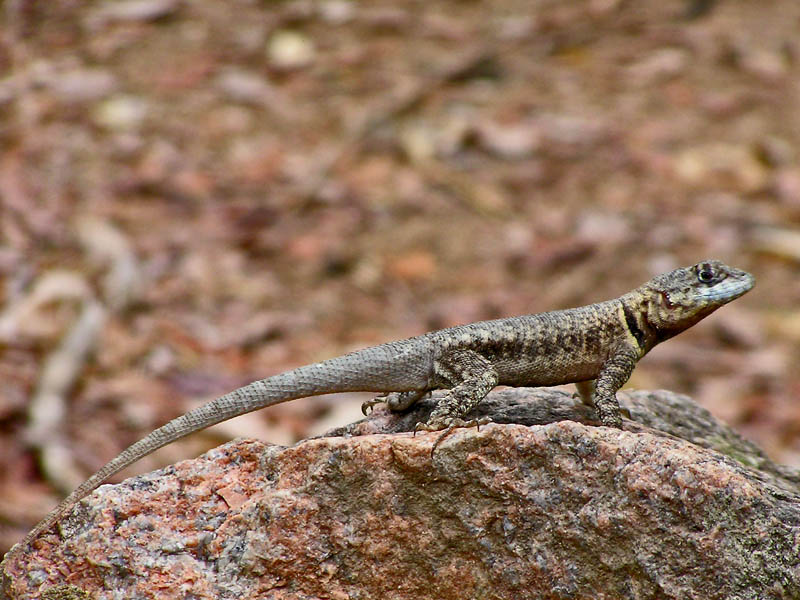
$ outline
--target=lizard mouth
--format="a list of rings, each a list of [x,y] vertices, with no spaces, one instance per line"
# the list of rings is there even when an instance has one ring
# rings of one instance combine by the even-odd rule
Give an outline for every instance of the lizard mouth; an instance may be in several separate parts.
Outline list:
[[[705,299],[713,301],[730,301],[739,297],[751,289],[755,283],[755,279],[751,274],[744,272],[735,276],[729,276],[717,284],[699,291],[698,295]]]

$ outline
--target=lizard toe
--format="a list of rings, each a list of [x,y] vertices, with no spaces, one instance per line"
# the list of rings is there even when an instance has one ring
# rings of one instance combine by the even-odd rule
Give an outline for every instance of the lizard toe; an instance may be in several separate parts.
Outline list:
[[[432,419],[426,422],[419,422],[415,425],[414,432],[422,431],[426,431],[430,432],[439,431],[446,429],[452,424],[453,418],[447,418],[445,419]]]
[[[368,416],[373,410],[376,405],[386,402],[386,395],[382,395],[366,401],[362,403],[361,408],[362,414]]]

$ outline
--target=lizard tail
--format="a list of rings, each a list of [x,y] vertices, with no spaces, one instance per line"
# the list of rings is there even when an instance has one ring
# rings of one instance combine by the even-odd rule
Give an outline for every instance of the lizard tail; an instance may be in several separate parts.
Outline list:
[[[7,554],[6,559],[29,545],[43,532],[48,530],[68,513],[74,505],[119,471],[158,449],[192,433],[243,414],[294,399],[330,393],[354,391],[404,391],[427,388],[429,376],[428,361],[423,344],[406,340],[368,348],[335,358],[299,368],[254,382],[215,399],[172,420],[130,446],[106,464],[65,498],[16,545]]]

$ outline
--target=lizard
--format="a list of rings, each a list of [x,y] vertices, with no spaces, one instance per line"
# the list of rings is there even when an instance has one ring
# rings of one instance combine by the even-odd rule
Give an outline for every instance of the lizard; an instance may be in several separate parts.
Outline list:
[[[73,491],[8,552],[4,563],[67,515],[74,505],[115,473],[173,441],[228,419],[293,399],[331,393],[361,391],[382,393],[361,406],[366,415],[376,403],[385,402],[392,411],[404,411],[433,390],[446,389],[427,421],[418,423],[413,431],[439,431],[484,424],[487,419],[464,419],[496,385],[521,386],[550,386],[576,382],[582,402],[595,407],[602,426],[623,428],[616,392],[628,380],[637,362],[658,343],[673,337],[751,289],[756,281],[750,273],[711,259],[659,275],[618,298],[576,308],[478,322],[443,329],[402,340],[369,347],[259,380],[219,397],[172,420],[124,450]]]

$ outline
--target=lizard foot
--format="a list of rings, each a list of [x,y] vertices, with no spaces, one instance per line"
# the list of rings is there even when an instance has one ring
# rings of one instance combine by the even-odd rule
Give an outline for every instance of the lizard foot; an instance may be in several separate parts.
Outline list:
[[[429,390],[412,390],[400,392],[387,392],[363,403],[361,407],[363,415],[369,415],[376,404],[385,403],[391,412],[401,412],[406,410],[419,400],[429,394]]]
[[[621,417],[618,411],[609,412],[598,410],[601,422],[603,426],[610,427],[618,429],[622,429],[622,422]]]
[[[601,416],[600,419],[604,426],[605,425],[620,428],[622,428],[621,421],[617,421],[615,415],[607,415],[608,423]],[[630,410],[624,407],[619,407],[619,414],[627,418],[628,419],[633,420],[631,415]],[[571,395],[572,400],[583,400],[579,393],[576,392]],[[619,425],[615,424],[615,423],[619,422]]]

